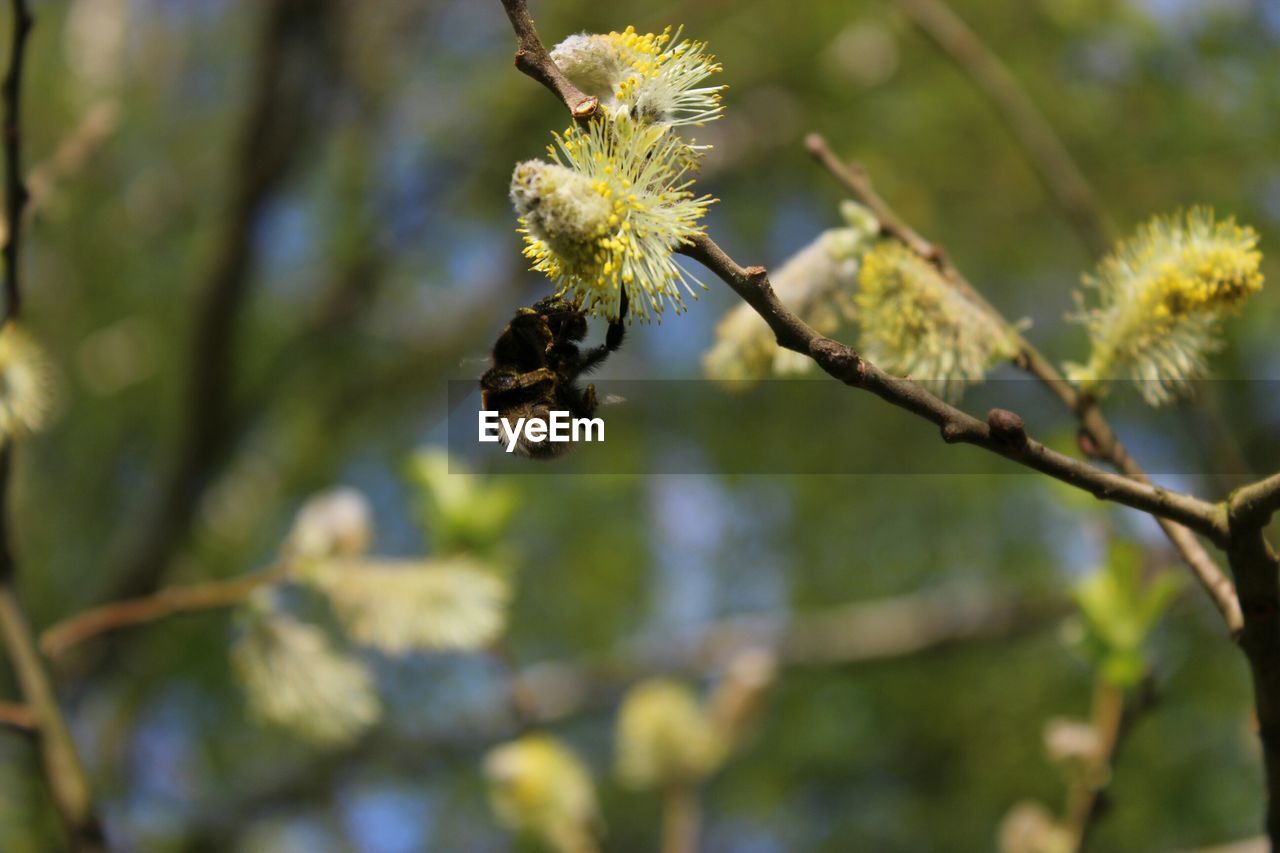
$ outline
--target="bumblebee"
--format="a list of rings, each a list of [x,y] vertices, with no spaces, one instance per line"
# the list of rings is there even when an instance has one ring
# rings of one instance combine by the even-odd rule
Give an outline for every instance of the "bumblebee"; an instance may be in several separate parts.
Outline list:
[[[584,350],[579,347],[589,330],[586,314],[575,304],[556,297],[546,297],[530,307],[520,308],[495,343],[492,354],[492,367],[481,376],[482,406],[513,423],[519,418],[549,420],[551,411],[568,411],[573,418],[589,418],[599,406],[594,385],[578,386],[578,378],[601,365],[623,342],[628,302],[624,291],[618,318],[609,323],[604,344]],[[534,458],[548,459],[561,455],[571,446],[567,443],[546,441],[534,442],[521,434],[517,444],[519,453]]]

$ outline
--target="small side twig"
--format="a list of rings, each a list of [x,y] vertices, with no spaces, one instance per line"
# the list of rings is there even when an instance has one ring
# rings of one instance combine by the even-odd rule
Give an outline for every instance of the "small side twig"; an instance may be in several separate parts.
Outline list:
[[[152,595],[115,602],[61,620],[44,631],[40,638],[40,649],[51,658],[57,658],[78,645],[105,634],[183,614],[222,608],[244,602],[255,590],[282,579],[285,566],[280,564],[257,573],[228,580],[209,582],[166,589]]]
[[[1071,850],[1085,849],[1089,835],[1104,812],[1104,794],[1110,782],[1117,756],[1130,731],[1155,703],[1154,686],[1149,678],[1130,696],[1121,688],[1099,677],[1095,683],[1089,723],[1099,737],[1097,754],[1092,757],[1092,766],[1085,772],[1079,775],[1068,794],[1068,804],[1064,824],[1071,838]]]
[[[1242,487],[1234,491],[1228,501],[1229,511],[1235,524],[1244,527],[1264,528],[1269,524],[1275,513],[1280,512],[1280,472],[1253,483]]]
[[[4,107],[5,211],[7,231],[3,251],[5,305],[2,322],[7,324],[17,319],[22,307],[19,273],[23,219],[29,195],[24,179],[22,158],[21,95],[26,43],[34,21],[25,0],[12,0],[12,29],[10,47],[10,61],[2,84]]]
[[[569,81],[553,61],[538,35],[531,16],[524,0],[502,0],[503,6],[517,36],[516,67],[524,73],[544,85],[566,105],[574,119],[581,121],[589,119],[597,113],[598,99],[585,94]]]

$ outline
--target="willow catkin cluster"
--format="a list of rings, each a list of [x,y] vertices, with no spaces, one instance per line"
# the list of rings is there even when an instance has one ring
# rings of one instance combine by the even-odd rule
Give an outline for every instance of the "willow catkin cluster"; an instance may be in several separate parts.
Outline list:
[[[630,314],[642,320],[659,319],[667,307],[683,311],[685,294],[695,298],[702,283],[682,269],[673,258],[674,251],[702,231],[701,221],[713,199],[692,192],[693,174],[706,148],[682,137],[676,128],[701,124],[721,116],[720,87],[702,85],[719,67],[700,42],[682,41],[670,32],[641,34],[629,27],[622,33],[572,35],[551,51],[553,58],[573,83],[599,99],[602,114],[585,127],[572,127],[556,137],[546,160],[530,160],[516,165],[509,190],[532,267],[555,283],[557,294],[592,314],[613,319],[620,317],[623,293],[627,295]]]
[[[380,719],[382,710],[370,671],[354,655],[339,647],[321,627],[298,620],[278,606],[273,590],[262,590],[252,601],[245,616],[243,630],[230,652],[232,667],[244,689],[251,713],[264,722],[285,727],[306,739],[323,745],[336,746],[353,742]]]
[[[507,583],[482,565],[464,557],[430,560],[386,560],[362,559],[334,561],[315,567],[310,574],[311,583],[326,593],[341,624],[353,642],[395,656],[418,650],[473,650],[488,647],[503,631],[511,592]]]
[[[290,729],[303,738],[328,746],[350,743],[382,717],[374,677],[363,656],[371,651],[397,656],[415,652],[478,650],[491,645],[504,630],[511,593],[509,583],[482,560],[460,554],[412,560],[391,560],[365,556],[374,534],[371,510],[365,497],[353,489],[336,489],[316,495],[302,505],[282,549],[283,568],[279,582],[321,597],[332,616],[312,621],[301,619],[292,599],[282,599],[277,588],[260,588],[242,607],[243,628],[231,651],[232,668],[243,687],[251,713],[265,722]],[[461,474],[449,494],[436,495],[446,504],[485,502],[486,494]]]
[[[1151,219],[1103,259],[1094,275],[1085,278],[1085,285],[1096,297],[1096,305],[1086,308],[1083,294],[1076,295],[1083,308],[1075,318],[1086,327],[1092,347],[1089,361],[1083,365],[1068,365],[1068,375],[1087,391],[1104,394],[1107,380],[1132,380],[1149,404],[1162,405],[1187,392],[1190,382],[1208,374],[1207,356],[1221,348],[1221,322],[1263,286],[1257,232],[1230,219],[1217,222],[1211,209],[1198,206],[1185,212]]]
[[[910,377],[945,399],[956,401],[967,386],[980,382],[995,364],[1016,355],[1018,343],[1012,330],[966,296],[943,277],[935,266],[898,241],[884,239],[863,256],[856,303],[859,314],[859,347],[862,354],[887,372]]]

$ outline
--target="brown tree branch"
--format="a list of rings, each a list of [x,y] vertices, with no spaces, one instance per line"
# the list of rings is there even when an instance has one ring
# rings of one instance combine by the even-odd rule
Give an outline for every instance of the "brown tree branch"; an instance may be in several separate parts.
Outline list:
[[[1238,641],[1249,662],[1259,734],[1262,743],[1267,793],[1266,831],[1274,845],[1280,845],[1280,586],[1278,582],[1280,563],[1258,527],[1250,524],[1241,525],[1231,517],[1231,540],[1227,548],[1228,559],[1235,577],[1245,625]]]
[[[1225,542],[1227,534],[1225,514],[1219,507],[1190,496],[1109,473],[1056,452],[1029,437],[1017,415],[994,409],[986,424],[941,400],[911,380],[888,375],[843,344],[820,335],[782,305],[774,293],[764,266],[740,267],[706,234],[699,234],[678,250],[712,270],[763,318],[774,333],[780,346],[811,357],[826,372],[848,385],[861,388],[940,427],[944,441],[978,446],[1093,494],[1190,527],[1216,542]],[[545,84],[573,111],[573,91],[565,93],[551,83],[561,74],[537,38],[523,0],[502,0],[518,39],[517,67],[530,77]],[[983,306],[988,305],[968,284],[964,285]],[[1008,415],[1016,420],[1016,428],[1004,429]],[[937,249],[930,252],[937,263],[946,263]]]
[[[170,588],[148,596],[115,602],[64,619],[47,628],[40,636],[40,649],[51,658],[62,656],[73,647],[104,634],[165,619],[177,615],[227,607],[241,603],[260,587],[276,582],[283,577],[284,565],[278,565],[257,573],[231,579]]]
[[[21,311],[21,289],[19,285],[22,225],[29,194],[24,178],[22,163],[21,95],[26,43],[34,21],[25,0],[12,0],[12,26],[10,46],[10,59],[2,85],[4,106],[5,215],[7,226],[3,251],[5,305],[2,323],[6,325],[16,321]]]
[[[597,111],[598,101],[595,97],[586,95],[570,82],[552,60],[536,31],[533,21],[524,0],[502,0],[503,6],[517,36],[517,50],[515,56],[515,65],[521,71],[544,85],[565,104],[574,118],[580,121],[590,119]]]
[[[891,0],[894,4],[968,76],[991,103],[1021,148],[1049,195],[1061,210],[1090,254],[1098,258],[1107,251],[1111,243],[1109,225],[1090,184],[1046,119],[1007,67],[949,6],[941,0]]]
[[[917,254],[935,264],[944,278],[1011,331],[1017,338],[1019,350],[1017,365],[1043,383],[1078,420],[1091,455],[1107,462],[1123,474],[1140,482],[1150,483],[1148,476],[1115,435],[1093,398],[1082,396],[1035,347],[1022,336],[967,280],[950,262],[942,248],[915,232],[876,191],[868,175],[858,164],[848,164],[838,158],[820,134],[810,134],[805,141],[810,154],[857,199],[869,208],[880,222],[883,233],[902,242]],[[1243,619],[1234,586],[1190,530],[1169,520],[1157,517],[1157,522],[1216,606],[1233,637],[1243,629]]]
[[[1267,526],[1276,512],[1280,512],[1280,473],[1276,473],[1264,479],[1237,489],[1231,495],[1228,502],[1231,516],[1234,524],[1245,527],[1263,528]]]
[[[46,781],[73,848],[78,851],[95,851],[103,848],[103,836],[86,773],[53,689],[16,591],[16,561],[14,557],[8,505],[12,475],[13,447],[11,437],[5,436],[0,447],[0,639],[6,651],[38,735],[37,742]],[[20,257],[23,220],[29,195],[23,180],[21,105],[25,51],[34,20],[25,0],[11,0],[12,26],[9,63],[3,82],[6,221],[8,226],[3,252],[5,304],[3,322],[6,328],[17,321],[21,312]]]
[[[740,267],[707,234],[698,235],[678,250],[712,270],[761,316],[772,329],[780,346],[809,356],[829,374],[848,385],[872,392],[881,398],[938,426],[944,442],[972,444],[1093,494],[1096,498],[1109,500],[1183,524],[1217,542],[1225,542],[1227,531],[1222,508],[1196,498],[1108,472],[1054,451],[1027,435],[1021,419],[1012,413],[994,409],[984,423],[938,398],[913,381],[887,374],[843,344],[819,334],[793,314],[776,298],[764,267]]]

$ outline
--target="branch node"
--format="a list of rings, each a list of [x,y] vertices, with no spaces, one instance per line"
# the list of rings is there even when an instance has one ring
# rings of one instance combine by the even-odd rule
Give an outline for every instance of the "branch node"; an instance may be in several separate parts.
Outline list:
[[[1078,430],[1076,437],[1077,445],[1080,451],[1086,458],[1095,459],[1101,458],[1102,454],[1098,445],[1091,432],[1088,429],[1082,428]]]
[[[987,415],[987,425],[993,437],[999,441],[1009,446],[1018,448],[1026,446],[1028,440],[1023,419],[1015,413],[1001,408],[992,408]]]
[[[818,337],[810,341],[809,354],[826,372],[848,385],[857,386],[863,382],[865,375],[865,365],[861,358],[848,347],[828,338]]]
[[[941,436],[943,441],[948,444],[953,444],[961,440],[965,432],[960,425],[954,422],[949,421],[941,426]]]
[[[574,118],[579,120],[589,118],[595,115],[598,108],[598,99],[594,96],[589,96],[573,107],[571,113]]]

